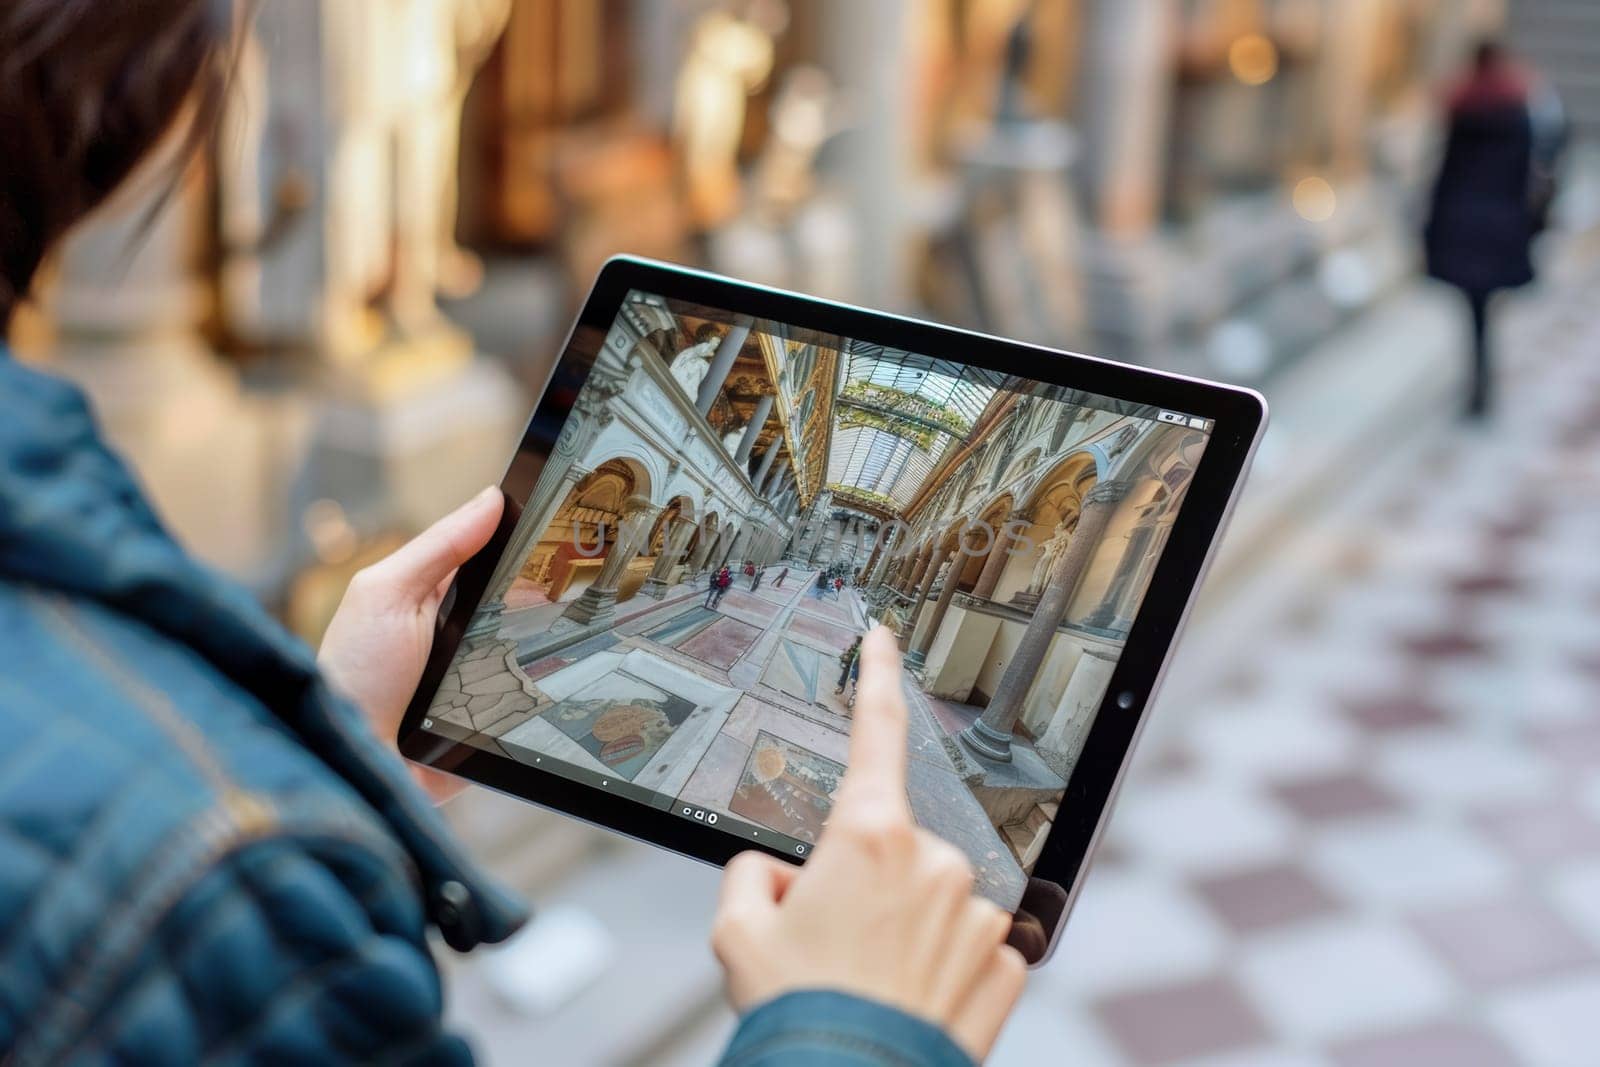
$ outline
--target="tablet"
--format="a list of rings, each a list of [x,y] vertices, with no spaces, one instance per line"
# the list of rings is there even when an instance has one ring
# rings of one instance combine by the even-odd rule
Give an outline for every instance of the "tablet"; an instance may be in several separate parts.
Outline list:
[[[963,849],[977,873],[977,890],[1015,912],[1032,963],[1053,946],[1177,636],[1264,424],[1264,401],[1253,392],[888,315],[644,260],[618,257],[604,267],[560,356],[502,484],[507,512],[488,548],[462,568],[445,603],[431,657],[398,739],[406,757],[713,864],[752,847],[801,863],[820,835],[846,764],[859,637],[876,621],[894,628],[904,649],[910,717],[908,798],[915,820]]]

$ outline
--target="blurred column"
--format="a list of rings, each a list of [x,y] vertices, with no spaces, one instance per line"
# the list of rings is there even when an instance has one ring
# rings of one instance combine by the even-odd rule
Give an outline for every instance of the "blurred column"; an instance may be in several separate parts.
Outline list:
[[[1123,238],[1145,234],[1158,221],[1165,178],[1166,151],[1173,84],[1173,51],[1179,25],[1177,0],[1087,0],[1084,6],[1084,37],[1080,121],[1085,142],[1084,164],[1091,219],[1100,230]]]
[[[1180,24],[1177,0],[1087,0],[1084,7],[1083,63],[1078,110],[1083,139],[1082,158],[1089,231],[1086,235],[1086,301],[1092,342],[1110,356],[1136,357],[1153,347],[1166,331],[1164,308],[1165,265],[1155,236],[1164,194],[1174,80],[1174,52]]]
[[[1332,174],[1329,179],[1357,177],[1366,170],[1372,82],[1382,24],[1384,0],[1341,0],[1327,8],[1323,51],[1321,57],[1323,99],[1327,116]]]
[[[820,0],[825,65],[839,86],[844,104],[855,123],[842,145],[840,163],[852,199],[856,270],[852,301],[893,310],[909,310],[913,295],[912,237],[915,220],[911,215],[918,183],[915,150],[916,98],[923,75],[920,62],[921,30],[919,5],[907,0]]]

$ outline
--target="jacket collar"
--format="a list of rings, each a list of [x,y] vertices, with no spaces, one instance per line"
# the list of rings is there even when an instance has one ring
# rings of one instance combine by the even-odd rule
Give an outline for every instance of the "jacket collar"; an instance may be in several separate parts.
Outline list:
[[[312,651],[277,624],[245,589],[192,560],[167,533],[124,464],[103,444],[83,394],[74,386],[17,364],[0,345],[0,580],[16,581],[103,603],[187,646],[263,704],[313,752],[361,793],[411,854],[423,878],[431,914],[454,948],[506,938],[525,917],[522,903],[475,872],[432,807],[411,782],[402,761],[371,734],[357,709],[335,694],[319,676]]]

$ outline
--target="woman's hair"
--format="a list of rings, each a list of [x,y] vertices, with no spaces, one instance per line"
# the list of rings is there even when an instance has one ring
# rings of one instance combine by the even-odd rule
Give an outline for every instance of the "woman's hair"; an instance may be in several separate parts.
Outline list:
[[[167,134],[192,100],[190,150],[213,130],[226,84],[234,26],[233,0],[0,0],[0,331],[7,325],[18,302],[26,297],[43,258],[69,229],[103,203]]]

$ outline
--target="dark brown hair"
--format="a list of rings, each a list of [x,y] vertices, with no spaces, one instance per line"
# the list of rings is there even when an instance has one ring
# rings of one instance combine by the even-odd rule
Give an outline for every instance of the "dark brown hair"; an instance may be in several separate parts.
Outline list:
[[[225,90],[234,28],[233,0],[0,0],[0,331],[7,325],[18,302],[26,297],[44,256],[72,226],[104,202],[166,135],[192,100],[191,148],[210,133]]]

